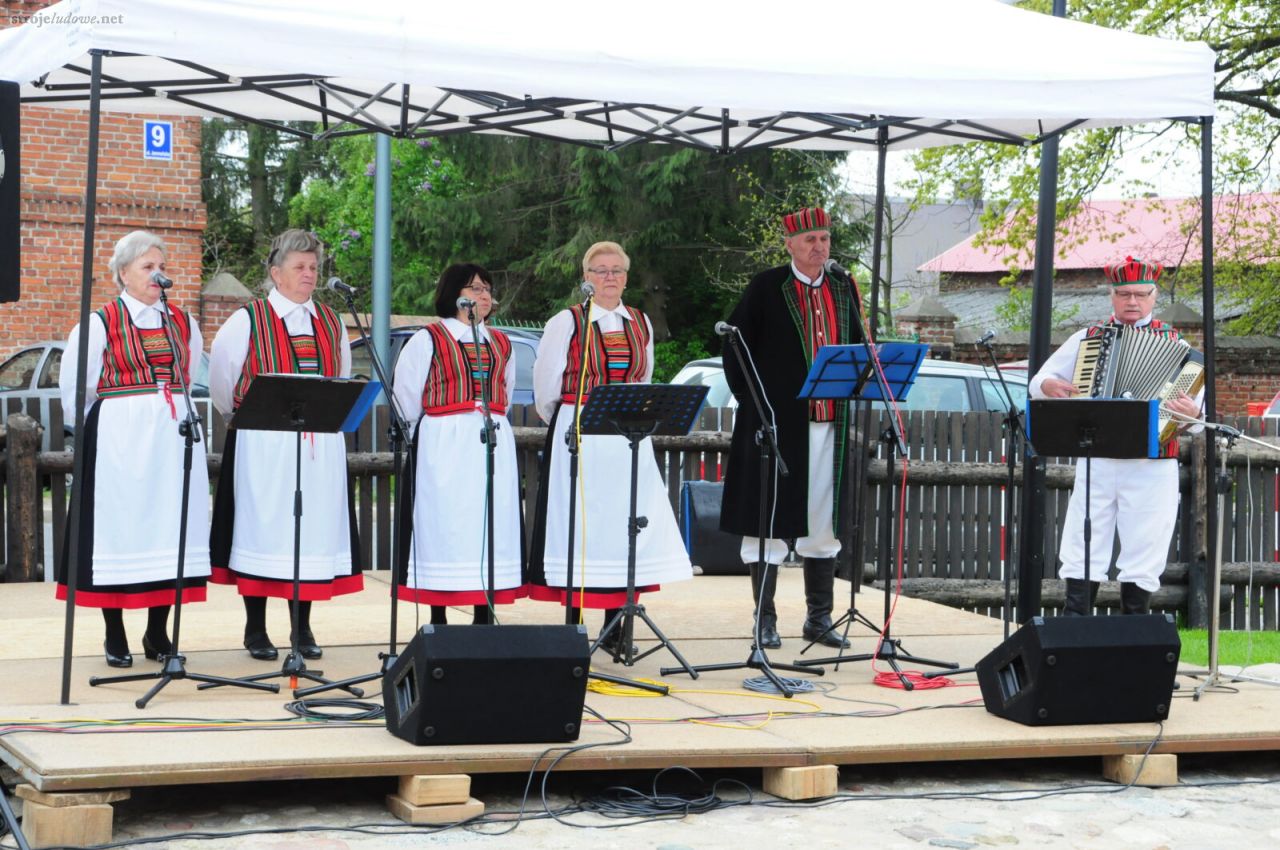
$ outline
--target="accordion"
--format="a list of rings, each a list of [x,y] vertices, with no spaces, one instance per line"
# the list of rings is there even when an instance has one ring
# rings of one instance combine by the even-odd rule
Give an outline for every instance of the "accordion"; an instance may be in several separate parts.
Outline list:
[[[1204,362],[1202,354],[1194,350],[1183,340],[1143,327],[1106,324],[1098,335],[1085,338],[1081,343],[1075,366],[1073,383],[1081,396],[1169,401],[1184,393],[1193,397],[1204,384]],[[1161,407],[1158,415],[1159,440],[1163,442],[1173,439],[1179,423]]]

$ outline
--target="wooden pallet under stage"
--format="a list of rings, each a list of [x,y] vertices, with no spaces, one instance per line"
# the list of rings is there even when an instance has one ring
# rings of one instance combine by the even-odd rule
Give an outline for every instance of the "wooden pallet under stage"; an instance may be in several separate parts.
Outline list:
[[[857,662],[818,679],[828,690],[785,702],[747,694],[740,685],[750,670],[664,677],[674,690],[667,698],[636,698],[588,693],[588,704],[605,717],[630,720],[634,740],[625,746],[588,749],[559,763],[557,770],[651,769],[675,764],[696,767],[763,767],[1124,754],[1143,753],[1160,731],[1155,723],[1030,728],[987,714],[972,675],[958,677],[956,687],[908,692],[875,686],[870,664]],[[186,731],[79,735],[21,732],[0,736],[0,757],[38,790],[53,792],[211,782],[527,771],[547,747],[542,744],[415,747],[392,736],[381,725],[359,729],[296,725],[269,731]],[[73,719],[203,718],[268,720],[287,717],[282,705],[291,697],[226,688],[199,692],[191,681],[172,682],[144,711],[133,706],[150,682],[90,688],[88,676],[112,674],[100,655],[101,617],[92,609],[78,612],[71,706],[58,705],[63,612],[49,585],[0,585],[1,713],[6,724]],[[1184,678],[1154,753],[1178,753],[1280,749],[1280,688],[1250,682],[1192,701],[1193,679]],[[645,601],[651,616],[693,664],[746,660],[750,589],[745,577],[703,577],[670,586]],[[315,606],[312,626],[326,648],[324,660],[313,664],[335,679],[376,669],[388,626],[386,574],[371,576],[363,593]],[[914,654],[971,664],[1001,641],[1000,622],[926,602],[901,599],[892,630]],[[210,601],[187,608],[182,625],[189,670],[226,677],[269,671],[274,665],[251,661],[238,645],[244,616],[238,598],[228,588],[210,587]],[[804,614],[800,571],[783,570],[777,596],[785,643],[772,660],[791,661],[803,645],[796,632]],[[558,608],[526,601],[501,612],[508,623],[554,623]],[[599,660],[596,670],[659,679],[658,668],[676,663],[662,651],[629,668]],[[842,713],[952,706],[887,716],[767,717],[767,713],[816,710]],[[126,618],[135,651],[135,671],[158,669],[138,652],[144,614],[131,612]],[[580,742],[617,741],[618,733],[603,723],[587,722]],[[281,640],[288,635],[285,605],[273,601],[269,612],[271,633]],[[878,622],[882,608],[881,593],[868,589],[859,596],[859,609]],[[752,716],[730,728],[681,720],[727,714]],[[413,635],[415,610],[400,606],[402,641]],[[874,637],[862,627],[854,631],[855,651],[870,651]],[[494,682],[494,699],[523,699]],[[589,612],[589,628],[598,629],[600,613]],[[465,623],[471,612],[456,611],[453,619]]]

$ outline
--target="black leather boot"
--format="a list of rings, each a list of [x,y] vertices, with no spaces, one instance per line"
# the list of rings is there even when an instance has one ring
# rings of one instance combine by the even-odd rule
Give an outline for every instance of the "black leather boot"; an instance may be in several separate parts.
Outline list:
[[[1151,592],[1143,589],[1135,583],[1121,582],[1120,589],[1122,614],[1133,614],[1144,615],[1150,613],[1150,606]]]
[[[753,609],[758,600],[760,608],[759,613],[760,649],[776,649],[781,647],[782,643],[777,627],[777,618],[774,600],[776,585],[777,573],[780,567],[776,565],[762,565],[758,563],[752,563],[748,565],[750,575],[753,598]],[[767,579],[762,595],[760,585],[762,574],[767,568]]]
[[[803,567],[807,613],[802,632],[805,639],[825,646],[842,649],[850,646],[849,640],[832,630],[831,614],[833,606],[835,558],[811,558],[805,557]]]
[[[131,667],[133,660],[128,648],[128,643],[122,615],[122,610],[118,608],[103,608],[102,612],[105,625],[104,653],[107,664],[112,667],[121,668]]]
[[[493,623],[493,619],[490,608],[486,605],[477,605],[473,607],[473,616],[472,625],[488,625]]]
[[[612,630],[600,645],[611,657],[617,658],[626,656],[622,621]],[[619,612],[622,609],[605,609],[604,614],[604,625],[607,626]],[[633,643],[630,647],[632,657],[639,653],[639,648]]]
[[[278,659],[278,651],[266,633],[266,597],[242,597],[246,613],[246,622],[244,636],[244,645],[253,659],[270,661]]]
[[[1087,616],[1091,615],[1100,586],[1099,582],[1088,581],[1084,579],[1069,578],[1065,580],[1065,592],[1066,600],[1061,616]]]
[[[298,634],[298,651],[305,659],[317,659],[323,656],[323,650],[317,644],[309,624],[309,618],[312,603],[308,601],[298,601],[298,608],[297,622],[293,622],[291,617],[292,628],[296,629]],[[290,603],[290,610],[291,616],[293,611],[292,603]],[[294,640],[292,631],[289,639]]]
[[[448,625],[447,612],[447,607],[442,605],[430,605],[430,624],[435,625]]]
[[[167,624],[171,606],[156,606],[149,608],[147,626],[142,641],[145,657],[149,660],[158,660],[173,653],[173,646],[167,634]]]

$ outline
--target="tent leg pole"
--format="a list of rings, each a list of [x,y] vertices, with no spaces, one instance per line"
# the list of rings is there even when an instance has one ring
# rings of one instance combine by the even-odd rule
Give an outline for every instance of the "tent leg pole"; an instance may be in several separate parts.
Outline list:
[[[66,556],[66,601],[60,703],[70,705],[70,681],[73,644],[75,599],[79,561],[79,538],[81,507],[83,500],[80,483],[83,479],[84,453],[81,448],[84,430],[84,404],[86,388],[88,350],[86,344],[92,297],[100,125],[102,65],[102,50],[91,50],[91,79],[84,217],[81,295],[79,317],[80,336],[76,360],[75,427],[76,450],[74,454],[73,485],[69,515],[69,538]]]

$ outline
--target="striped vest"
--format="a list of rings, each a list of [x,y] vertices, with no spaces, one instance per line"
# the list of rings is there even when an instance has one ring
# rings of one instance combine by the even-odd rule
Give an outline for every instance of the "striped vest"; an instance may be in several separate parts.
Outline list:
[[[441,321],[427,326],[426,330],[431,336],[433,348],[432,358],[422,396],[422,405],[425,415],[438,416],[469,412],[476,409],[482,395],[480,381],[489,381],[490,409],[496,415],[505,415],[508,403],[508,389],[505,383],[506,368],[512,353],[512,344],[504,333],[489,329],[489,342],[482,342],[480,349],[481,363],[475,363],[476,349],[473,343],[464,344],[455,339]]]
[[[596,326],[592,331],[590,349],[585,354],[585,367],[584,402],[593,387],[606,383],[641,382],[648,370],[647,353],[649,330],[643,312],[626,305],[630,320],[623,320],[623,338],[614,337],[612,346],[606,343],[605,335]],[[573,317],[574,331],[570,339],[562,385],[562,402],[571,404],[576,400],[584,358],[583,328],[585,311],[583,305],[577,304],[569,308]],[[623,340],[625,338],[626,360],[623,367]],[[618,367],[611,370],[611,362]]]
[[[830,284],[825,277],[816,288],[793,278],[797,298],[800,305],[801,337],[805,352],[807,365],[811,367],[818,350],[824,346],[840,344],[838,321]],[[834,399],[810,399],[809,404],[809,422],[833,422],[836,418],[836,408]]]
[[[283,322],[266,299],[257,299],[245,305],[250,321],[249,349],[242,372],[234,391],[234,406],[238,407],[254,377],[259,374],[280,373],[298,374],[302,371],[294,345]],[[339,376],[341,368],[341,341],[344,331],[342,323],[336,312],[324,304],[315,301],[318,315],[312,319],[317,357],[321,374],[331,378]]]
[[[184,311],[175,307],[170,308],[179,344],[179,352],[173,353],[162,331],[143,331],[135,325],[122,299],[118,298],[96,311],[106,329],[106,343],[97,391],[100,398],[158,392],[158,382],[171,380],[174,374],[173,359],[175,355],[179,366],[190,382],[190,319]]]

